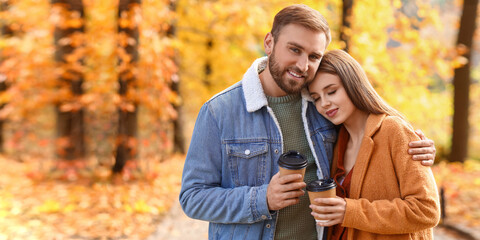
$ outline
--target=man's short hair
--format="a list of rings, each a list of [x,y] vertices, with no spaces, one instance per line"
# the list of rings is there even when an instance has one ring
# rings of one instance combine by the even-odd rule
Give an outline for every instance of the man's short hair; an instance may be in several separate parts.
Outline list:
[[[271,32],[275,41],[277,41],[279,35],[283,27],[289,24],[297,24],[315,32],[322,32],[326,34],[327,46],[331,40],[330,28],[326,20],[322,14],[316,10],[309,7],[303,4],[295,4],[284,8],[276,14],[273,24]]]

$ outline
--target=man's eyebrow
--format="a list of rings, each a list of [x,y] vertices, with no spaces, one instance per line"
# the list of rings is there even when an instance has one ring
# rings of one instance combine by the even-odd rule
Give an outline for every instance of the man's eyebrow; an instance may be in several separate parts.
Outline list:
[[[290,42],[286,42],[288,43],[286,44],[293,45],[298,48],[303,49],[305,48],[299,44],[295,42],[289,41]]]
[[[295,42],[290,42],[292,41],[286,43],[289,45],[292,45],[300,49],[304,50],[305,48],[299,44]],[[323,54],[320,52],[313,52],[312,54],[316,55],[320,57],[323,57]]]

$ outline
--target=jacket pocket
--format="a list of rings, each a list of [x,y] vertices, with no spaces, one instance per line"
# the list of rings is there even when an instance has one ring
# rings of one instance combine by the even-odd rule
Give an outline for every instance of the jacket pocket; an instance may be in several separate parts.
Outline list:
[[[226,150],[228,157],[228,163],[235,186],[259,186],[265,183],[266,169],[266,158],[268,150],[268,146],[267,142],[249,141],[242,140],[241,142],[230,142],[226,143]]]

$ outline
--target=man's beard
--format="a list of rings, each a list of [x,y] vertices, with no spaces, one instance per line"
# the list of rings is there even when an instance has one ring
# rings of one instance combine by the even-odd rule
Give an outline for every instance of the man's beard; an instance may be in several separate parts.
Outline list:
[[[280,65],[277,62],[275,56],[275,49],[273,49],[272,53],[269,57],[269,62],[268,60],[269,68],[270,72],[273,78],[276,83],[282,90],[288,94],[295,94],[300,93],[302,89],[306,87],[310,81],[309,81],[307,73],[303,73],[295,66],[289,67],[286,69],[282,69]],[[298,81],[287,79],[288,78],[283,76],[290,70],[298,74],[302,74],[305,79],[303,83],[299,83]]]

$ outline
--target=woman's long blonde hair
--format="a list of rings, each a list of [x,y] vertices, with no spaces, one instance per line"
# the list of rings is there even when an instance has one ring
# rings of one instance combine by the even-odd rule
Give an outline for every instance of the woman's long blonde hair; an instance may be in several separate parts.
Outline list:
[[[363,69],[357,61],[344,51],[340,50],[331,50],[326,52],[322,59],[317,72],[327,73],[336,75],[340,78],[347,93],[353,104],[360,110],[368,113],[379,114],[384,113],[388,115],[397,116],[405,120],[405,117],[398,111],[386,103],[377,93],[369,81]]]

